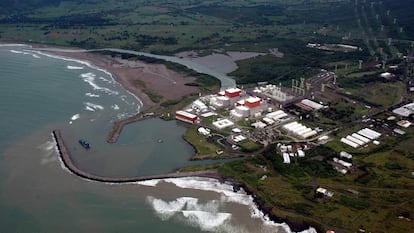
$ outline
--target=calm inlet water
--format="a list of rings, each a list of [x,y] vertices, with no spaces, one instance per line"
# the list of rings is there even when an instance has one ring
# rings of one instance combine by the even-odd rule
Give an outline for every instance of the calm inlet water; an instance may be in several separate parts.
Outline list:
[[[113,122],[139,112],[141,103],[114,81],[110,74],[81,62],[53,57],[28,50],[28,47],[0,45],[0,117],[0,232],[187,232],[284,232],[289,230],[285,224],[276,224],[266,220],[254,206],[250,197],[242,193],[234,193],[229,185],[219,183],[212,179],[191,178],[156,180],[132,184],[114,185],[83,180],[68,172],[59,161],[51,135],[51,130],[60,128],[77,165],[83,169],[99,175],[120,177],[153,174],[171,171],[179,167],[191,164],[188,160],[194,150],[180,138],[186,128],[174,121],[167,122],[156,119],[140,122],[126,127],[118,143],[111,146],[105,142],[105,137]],[[91,143],[92,149],[86,152],[76,141],[82,137]]]

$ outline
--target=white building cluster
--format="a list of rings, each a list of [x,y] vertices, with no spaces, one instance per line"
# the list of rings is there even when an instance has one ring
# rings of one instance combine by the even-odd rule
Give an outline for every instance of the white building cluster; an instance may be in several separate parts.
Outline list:
[[[302,124],[297,122],[298,121],[294,121],[284,125],[283,126],[282,128],[288,132],[294,134],[294,135],[304,139],[311,137],[317,134],[317,131]]]
[[[371,141],[373,140],[374,145],[375,144],[379,144],[379,142],[375,140],[378,139],[381,135],[381,133],[380,133],[368,128],[363,128],[365,129],[362,129],[357,132],[342,138],[341,139],[340,141],[354,148],[358,148],[365,145]]]
[[[260,98],[258,97],[249,97],[245,99],[241,99],[235,103],[235,107],[230,112],[230,117],[234,119],[238,120],[251,117],[260,117],[262,114],[267,108],[267,103]]]
[[[305,157],[305,153],[303,149],[302,151],[302,148],[295,147],[291,145],[280,144],[279,142],[276,149],[283,159],[283,163],[290,164],[291,162],[291,157]]]
[[[271,98],[275,100],[280,102],[284,102],[293,98],[295,97],[291,95],[290,95],[282,90],[281,86],[278,86],[271,84],[268,85],[260,87],[258,87],[252,92],[261,93],[262,93]]]

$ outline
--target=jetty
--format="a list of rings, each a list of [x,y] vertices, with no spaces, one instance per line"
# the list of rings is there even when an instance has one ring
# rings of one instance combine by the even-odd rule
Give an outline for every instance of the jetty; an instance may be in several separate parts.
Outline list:
[[[116,143],[121,133],[124,126],[128,124],[134,123],[140,121],[152,118],[159,117],[159,115],[154,113],[146,113],[144,114],[138,114],[134,116],[115,122],[111,130],[108,134],[107,138],[107,142],[111,144]]]
[[[119,178],[99,176],[99,175],[89,173],[80,169],[76,166],[71,158],[69,151],[65,144],[60,130],[56,129],[52,133],[57,145],[59,156],[63,163],[66,168],[74,174],[82,178],[94,181],[109,183],[128,183],[148,180],[157,179],[175,178],[190,177],[204,177],[215,178],[220,180],[224,179],[220,175],[216,170],[211,170],[191,172],[178,172],[170,173],[155,175],[143,176],[131,177]]]

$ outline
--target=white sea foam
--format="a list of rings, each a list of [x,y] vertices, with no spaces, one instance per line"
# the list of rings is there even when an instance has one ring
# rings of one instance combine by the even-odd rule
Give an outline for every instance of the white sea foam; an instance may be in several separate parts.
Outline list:
[[[231,218],[231,214],[229,213],[211,213],[206,211],[184,210],[182,212],[183,216],[187,218],[190,222],[199,226],[202,230],[207,231],[213,231],[217,228],[222,225]]]
[[[85,110],[93,112],[96,110],[88,106],[87,107],[86,105]]]
[[[92,97],[93,98],[97,98],[101,96],[97,94],[95,94],[89,93],[85,93],[85,96]]]
[[[269,217],[262,212],[255,204],[252,196],[246,194],[245,191],[241,190],[235,193],[231,184],[225,183],[220,183],[218,180],[210,178],[192,177],[185,177],[183,178],[173,178],[153,180],[149,181],[138,182],[136,183],[140,185],[151,186],[155,187],[161,181],[174,184],[178,187],[185,188],[216,192],[221,194],[221,201],[228,202],[235,202],[243,205],[247,205],[250,209],[252,218],[258,218],[262,220],[264,224],[268,226],[272,226],[276,228],[282,228],[288,233],[293,233],[289,227],[286,223],[277,223],[269,219]],[[300,233],[318,233],[314,228],[310,227],[310,228],[306,230]]]
[[[114,78],[112,74],[106,70],[93,65],[90,63],[86,61],[70,58],[65,57],[56,55],[52,55],[47,53],[35,50],[30,50],[34,53],[42,55],[48,57],[62,60],[67,61],[79,63],[79,64],[84,65],[96,70],[103,72],[108,75],[111,79],[110,83],[116,83],[121,86]],[[140,107],[143,106],[143,102],[136,96],[130,92],[131,91],[126,90],[130,95],[138,101],[138,103],[136,111],[138,112],[140,111]],[[111,95],[116,93],[116,95],[118,94],[117,92],[113,93],[114,91],[107,89],[110,92],[107,94]],[[25,46],[27,45],[23,45],[21,46]],[[124,102],[126,102],[128,104],[125,100]],[[70,52],[69,55],[70,57]]]
[[[23,54],[23,52],[22,51],[12,50],[8,50],[11,52],[17,54]]]
[[[88,102],[84,102],[85,106],[85,109],[90,111],[94,110],[92,111],[99,110],[103,110],[104,108],[103,106],[96,104]]]
[[[172,201],[166,201],[149,196],[147,200],[151,205],[156,212],[161,218],[161,219],[166,220],[170,218],[180,211],[185,207],[187,203],[195,202],[195,204],[198,200],[198,199],[190,197],[182,197]]]
[[[185,220],[187,222],[200,228],[205,231],[213,231],[218,227],[222,225],[230,219],[232,215],[229,213],[224,213],[218,212],[218,202],[214,200],[210,201],[205,204],[200,204],[198,198],[188,197],[181,197],[171,201],[164,201],[164,200],[155,198],[150,196],[146,199],[151,205],[157,214],[162,220],[166,220],[181,213]]]
[[[110,107],[114,110],[118,110],[121,108],[116,104],[115,104]]]
[[[113,83],[113,81],[107,79],[101,76],[100,78],[99,76],[99,79],[105,82],[109,83]]]
[[[80,114],[74,114],[71,118],[72,121],[74,121],[80,118]]]
[[[67,65],[67,69],[74,70],[81,70],[85,68],[81,66],[75,66]]]
[[[11,52],[17,54],[30,55],[34,58],[40,59],[39,58],[41,57],[36,54],[29,52],[31,51],[25,50],[21,51],[17,50],[8,50]]]
[[[88,73],[81,74],[81,76],[85,82],[86,82],[93,87],[94,91],[95,90],[103,91],[110,95],[118,95],[118,92],[105,87],[102,87],[98,85],[94,82],[95,80],[96,75],[93,73],[90,72]]]

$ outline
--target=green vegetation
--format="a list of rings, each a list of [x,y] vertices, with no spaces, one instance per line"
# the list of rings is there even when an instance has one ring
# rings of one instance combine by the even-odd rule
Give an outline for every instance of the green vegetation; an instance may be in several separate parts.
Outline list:
[[[247,141],[245,142],[244,142],[238,145],[241,147],[241,148],[243,152],[254,152],[259,150],[263,148],[263,145],[252,141]]]
[[[371,1],[332,0],[218,1],[193,1],[141,0],[121,1],[110,0],[96,1],[65,1],[57,0],[17,1],[5,0],[0,2],[0,41],[36,42],[91,48],[114,47],[163,54],[173,54],[181,51],[196,50],[201,55],[230,51],[251,51],[268,53],[270,48],[277,48],[284,56],[265,55],[238,61],[238,69],[231,73],[239,85],[250,86],[257,82],[265,81],[275,84],[291,85],[291,79],[310,78],[322,68],[333,71],[337,65],[339,88],[339,97],[329,98],[329,108],[315,113],[301,113],[312,126],[323,125],[324,129],[342,128],[329,135],[335,139],[322,146],[308,150],[306,158],[292,158],[292,164],[284,164],[280,155],[276,154],[275,144],[263,149],[263,145],[249,141],[240,145],[242,152],[256,152],[256,156],[219,165],[185,168],[191,170],[216,168],[224,175],[233,177],[256,195],[263,207],[278,216],[300,223],[308,223],[321,229],[335,227],[340,232],[355,232],[361,227],[370,232],[411,232],[414,226],[412,219],[414,215],[413,188],[414,154],[413,129],[407,129],[407,136],[395,137],[389,132],[381,138],[381,145],[371,145],[358,149],[353,149],[336,140],[356,130],[362,125],[352,123],[372,112],[365,105],[378,109],[384,109],[400,102],[404,91],[402,70],[393,80],[386,80],[377,76],[383,71],[368,64],[376,60],[386,60],[388,64],[401,64],[400,56],[411,48],[410,40],[414,37],[414,5],[409,1],[395,0]],[[196,81],[187,85],[199,87],[202,94],[218,91],[218,80],[176,64],[152,58],[108,52],[102,52],[114,56],[120,56],[125,59],[138,59],[150,63],[159,63],[188,77],[195,77]],[[220,136],[207,138],[197,134],[197,126],[191,126],[183,138],[196,148],[195,159],[212,158],[223,158],[215,150],[225,147],[218,142]],[[187,96],[180,100],[166,100],[160,95],[147,88],[144,83],[136,81],[153,102],[158,103],[163,112],[171,113],[186,106],[199,95]],[[354,154],[353,163],[355,168],[350,174],[342,175],[333,170],[329,163],[341,150]],[[305,47],[309,43],[339,43],[353,45],[361,48],[354,52],[326,51]],[[315,191],[318,186],[324,187],[336,193],[332,198],[315,198]],[[250,121],[239,121],[240,126],[250,127]],[[209,124],[218,117],[204,118],[204,123]],[[358,69],[358,60],[363,60],[364,67]],[[232,154],[224,148],[224,156]],[[393,42],[388,44],[388,38],[392,38]],[[414,99],[412,94],[407,97]]]
[[[412,159],[407,165],[407,158],[396,154],[389,154],[389,149],[385,152],[378,152],[374,150],[362,156],[355,157],[359,170],[354,173],[344,176],[332,170],[330,166],[324,165],[326,161],[337,155],[338,152],[323,146],[308,151],[306,158],[294,160],[292,164],[283,164],[281,157],[272,147],[261,156],[257,156],[246,160],[227,163],[218,168],[222,174],[234,177],[245,185],[247,189],[254,192],[259,201],[265,204],[265,208],[269,208],[277,216],[290,219],[297,222],[306,222],[318,227],[322,233],[327,226],[334,226],[342,232],[353,232],[362,227],[370,231],[380,232],[384,229],[388,229],[394,232],[406,232],[413,226],[410,221],[398,220],[398,215],[414,212],[414,205],[410,200],[414,186],[413,179],[406,177],[414,166]],[[315,197],[315,191],[318,185],[334,192],[334,197],[319,199]],[[266,175],[266,179],[259,179]]]
[[[197,132],[198,127],[195,125],[189,128],[184,135],[183,138],[195,148],[196,152],[196,154],[191,158],[196,159],[200,159],[208,157],[208,158],[212,158],[217,157],[216,150],[218,149],[216,145],[209,143],[208,142],[206,138],[198,134],[198,130]]]

